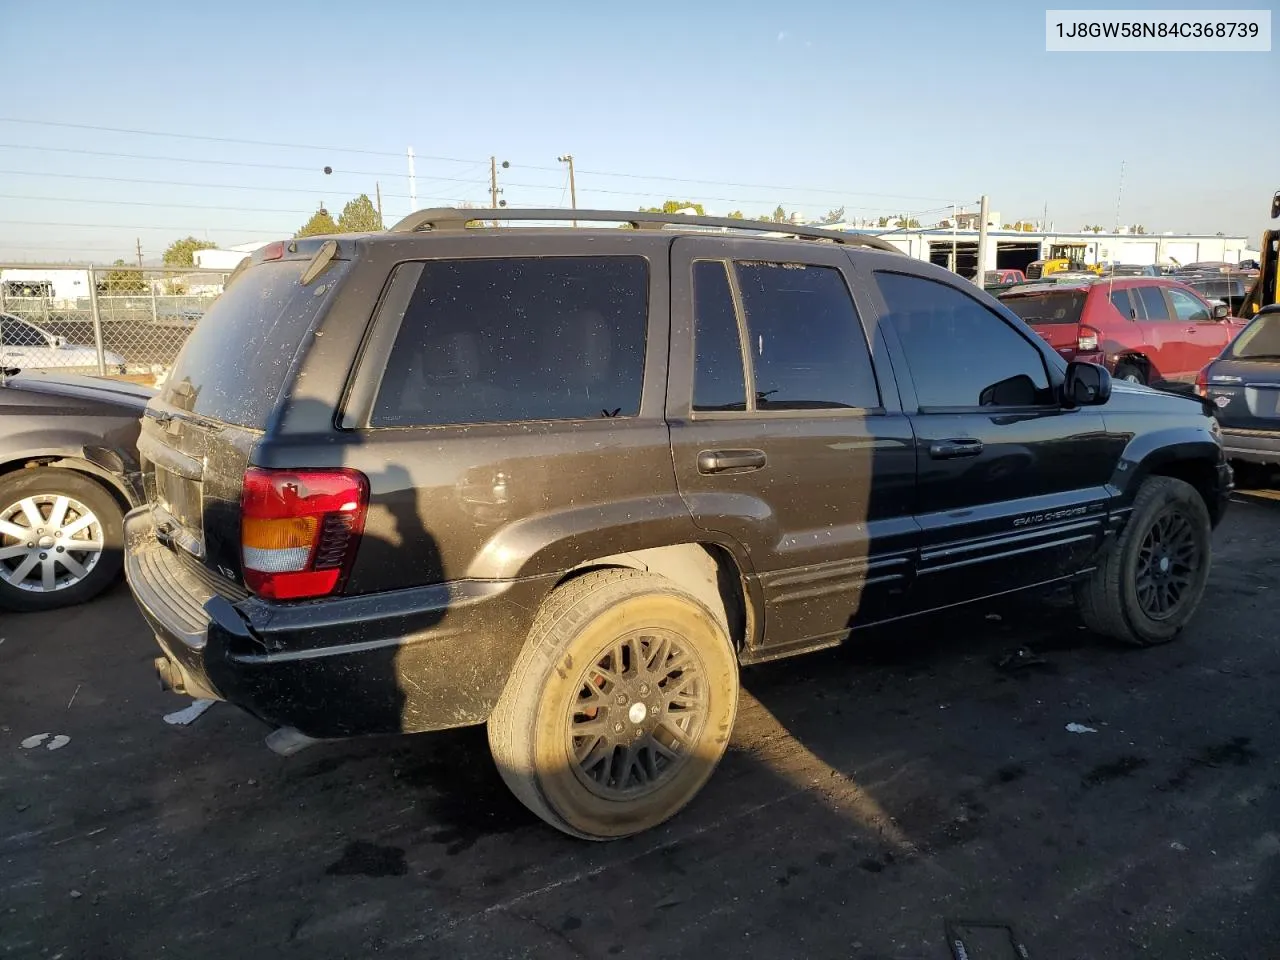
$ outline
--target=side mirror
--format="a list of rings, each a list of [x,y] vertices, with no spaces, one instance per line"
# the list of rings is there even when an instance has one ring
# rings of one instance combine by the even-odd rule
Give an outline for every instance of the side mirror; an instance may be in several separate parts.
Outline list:
[[[1110,398],[1112,391],[1112,378],[1106,368],[1100,365],[1081,361],[1072,361],[1068,365],[1062,390],[1064,405],[1070,408],[1105,404]]]
[[[1229,314],[1229,309],[1227,305],[1219,303],[1214,305],[1212,311],[1213,320],[1222,320],[1227,318]]]

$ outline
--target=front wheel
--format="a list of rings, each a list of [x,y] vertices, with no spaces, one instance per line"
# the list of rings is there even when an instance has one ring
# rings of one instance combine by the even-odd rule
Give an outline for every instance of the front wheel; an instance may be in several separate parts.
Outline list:
[[[0,608],[22,611],[51,610],[89,601],[115,580],[122,566],[123,512],[115,498],[96,481],[72,471],[54,468],[17,470],[0,478]]]
[[[488,725],[490,748],[505,783],[527,807],[558,830],[584,839],[607,840],[633,835],[662,823],[683,808],[705,784],[727,748],[736,713],[738,694],[737,660],[728,637],[712,613],[666,578],[641,571],[610,569],[585,574],[556,590],[545,602]]]
[[[1142,385],[1146,385],[1147,381],[1142,369],[1134,364],[1121,363],[1116,366],[1115,373],[1115,378],[1122,381]]]
[[[1170,477],[1149,477],[1140,488],[1130,517],[1118,539],[1108,548],[1095,572],[1076,586],[1076,600],[1085,624],[1096,632],[1133,645],[1146,646],[1168,642],[1186,625],[1198,606],[1205,589],[1211,561],[1211,525],[1208,511],[1199,493],[1187,483]]]

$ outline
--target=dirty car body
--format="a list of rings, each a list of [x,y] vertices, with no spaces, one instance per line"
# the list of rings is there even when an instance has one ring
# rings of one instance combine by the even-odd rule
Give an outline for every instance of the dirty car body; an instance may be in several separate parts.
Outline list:
[[[1110,383],[1104,369],[1069,364],[1000,303],[947,271],[880,248],[661,229],[458,228],[297,240],[256,253],[193,333],[161,394],[147,406],[140,441],[148,503],[128,516],[126,572],[137,602],[162,647],[157,669],[173,689],[234,702],[266,721],[318,737],[431,730],[485,722],[534,668],[525,639],[547,628],[538,612],[573,590],[629,588],[628,573],[677,585],[681,604],[725,636],[744,665],[840,644],[857,628],[1010,591],[1088,576],[1123,529],[1149,477],[1184,480],[1216,524],[1232,483],[1213,420],[1198,401]],[[805,345],[824,335],[831,343],[815,354]],[[648,708],[632,703],[630,716],[639,726]],[[1094,386],[1068,396],[1081,375]]]

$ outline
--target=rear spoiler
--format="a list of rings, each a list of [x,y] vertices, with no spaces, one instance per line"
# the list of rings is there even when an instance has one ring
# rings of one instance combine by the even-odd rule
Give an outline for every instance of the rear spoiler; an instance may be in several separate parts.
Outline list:
[[[311,260],[309,265],[300,279],[304,286],[313,281],[332,261],[348,259],[340,255],[341,251],[337,238],[318,236],[287,241],[281,240],[270,243],[242,259],[237,265],[224,283],[224,291],[248,268],[266,262],[302,260]]]

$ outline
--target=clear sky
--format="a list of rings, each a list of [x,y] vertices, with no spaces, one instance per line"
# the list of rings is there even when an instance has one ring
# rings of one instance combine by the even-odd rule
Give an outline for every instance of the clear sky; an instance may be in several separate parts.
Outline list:
[[[388,222],[409,210],[405,148],[416,149],[418,206],[488,202],[488,157],[511,162],[500,178],[511,206],[568,205],[562,153],[576,157],[578,205],[630,209],[668,198],[703,202],[709,212],[795,210],[812,217],[843,205],[849,218],[911,211],[929,224],[953,201],[970,204],[984,192],[1005,221],[1048,215],[1058,229],[1114,224],[1121,164],[1126,163],[1119,220],[1157,230],[1259,235],[1272,192],[1280,187],[1279,54],[1052,54],[1044,52],[1044,4],[862,0],[574,2],[261,2],[182,3],[0,0],[5,56],[0,119],[0,259],[133,258],[135,236],[150,261],[174,238],[190,233],[226,244],[291,235],[322,201],[336,215],[347,198],[381,184]],[[65,124],[160,132],[171,137],[85,129]],[[1198,0],[1199,9],[1249,6]]]

